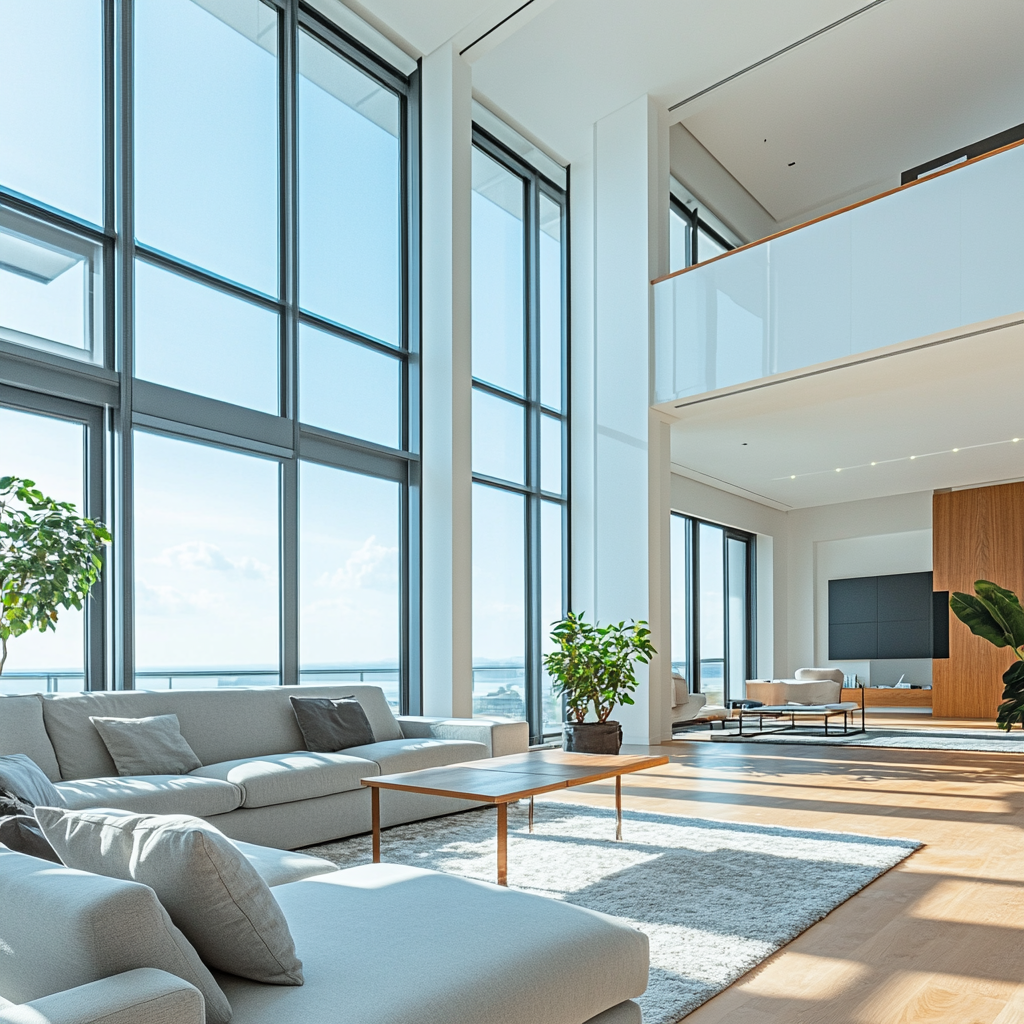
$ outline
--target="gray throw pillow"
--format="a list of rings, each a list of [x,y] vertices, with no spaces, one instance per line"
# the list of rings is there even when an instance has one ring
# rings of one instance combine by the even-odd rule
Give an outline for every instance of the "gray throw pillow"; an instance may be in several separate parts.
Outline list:
[[[120,776],[161,775],[185,774],[202,767],[202,763],[181,734],[178,718],[173,714],[138,718],[90,717],[90,721],[98,731],[115,765]]]
[[[149,815],[113,810],[69,810],[37,808],[36,817],[45,835],[66,866],[126,880],[139,882],[152,888],[174,922],[208,966],[259,982],[283,985],[302,985],[302,970],[285,917],[265,881],[243,854],[217,829],[201,819],[185,815]]]
[[[373,743],[375,738],[366,714],[355,697],[331,698],[303,698],[291,696],[290,700],[299,728],[302,733],[308,750],[312,752],[336,752],[347,748]]]
[[[64,798],[45,774],[31,758],[23,754],[0,756],[0,816],[31,814],[34,807],[42,805],[63,807],[67,804]]]
[[[0,818],[0,843],[13,851],[56,863],[61,863],[60,859],[44,836],[35,818],[30,815],[12,815]]]

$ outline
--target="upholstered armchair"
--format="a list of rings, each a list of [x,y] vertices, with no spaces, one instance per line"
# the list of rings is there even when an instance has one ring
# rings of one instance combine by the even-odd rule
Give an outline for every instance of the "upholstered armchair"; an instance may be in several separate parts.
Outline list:
[[[686,679],[678,673],[672,673],[672,721],[674,726],[698,722],[702,723],[723,720],[728,717],[728,709],[715,705],[708,705],[706,695],[690,692]]]
[[[748,680],[746,686],[747,697],[768,706],[776,706],[794,703],[809,705],[831,704],[841,702],[844,676],[841,670],[822,668],[802,668],[797,670],[793,680]]]

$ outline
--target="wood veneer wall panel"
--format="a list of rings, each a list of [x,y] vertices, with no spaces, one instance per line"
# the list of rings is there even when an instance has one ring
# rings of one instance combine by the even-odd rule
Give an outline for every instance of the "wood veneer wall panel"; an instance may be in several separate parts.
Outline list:
[[[933,499],[933,575],[934,589],[972,593],[975,580],[986,579],[1024,595],[1024,483],[1012,484],[934,494]],[[950,612],[949,644],[951,657],[933,661],[933,715],[945,717],[994,718],[1002,693],[1001,676],[1014,657],[973,634]]]

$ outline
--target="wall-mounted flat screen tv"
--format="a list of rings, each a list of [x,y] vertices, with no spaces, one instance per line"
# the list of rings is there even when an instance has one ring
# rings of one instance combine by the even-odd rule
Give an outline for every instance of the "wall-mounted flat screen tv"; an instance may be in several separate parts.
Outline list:
[[[857,661],[893,659],[948,658],[948,592],[934,592],[931,571],[858,578],[830,580],[828,607],[829,629],[829,659]]]

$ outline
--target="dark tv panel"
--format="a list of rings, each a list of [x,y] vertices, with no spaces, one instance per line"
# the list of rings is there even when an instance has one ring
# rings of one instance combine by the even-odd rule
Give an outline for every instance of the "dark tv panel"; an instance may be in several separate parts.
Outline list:
[[[944,603],[948,595],[941,597],[932,593],[932,572],[925,572],[829,581],[829,660],[873,660],[948,657],[948,616]],[[942,614],[938,613],[940,601],[944,604]]]

